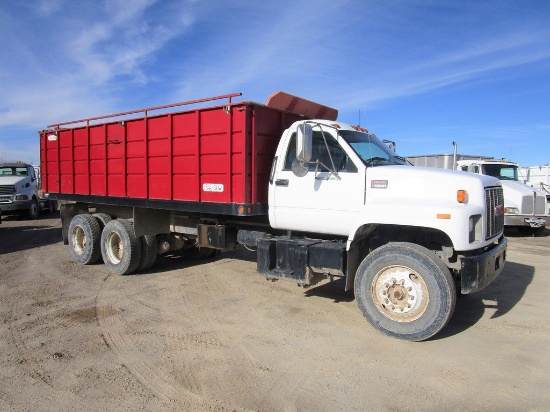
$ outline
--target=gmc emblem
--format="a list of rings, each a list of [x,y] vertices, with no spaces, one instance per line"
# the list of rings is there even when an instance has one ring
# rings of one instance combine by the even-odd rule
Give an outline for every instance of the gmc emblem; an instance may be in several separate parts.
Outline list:
[[[496,217],[503,215],[504,211],[504,206],[502,205],[496,205],[495,210],[495,216],[498,216]]]

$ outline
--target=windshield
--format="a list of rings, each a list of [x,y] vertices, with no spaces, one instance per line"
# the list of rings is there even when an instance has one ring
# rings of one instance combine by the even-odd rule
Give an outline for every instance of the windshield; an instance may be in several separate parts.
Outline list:
[[[483,164],[482,167],[483,174],[495,177],[501,180],[513,180],[518,181],[518,171],[517,166],[510,165],[490,164]]]
[[[366,166],[402,165],[408,164],[404,158],[396,155],[374,135],[350,130],[339,130],[338,132],[343,138],[352,148],[362,160]]]
[[[3,167],[0,167],[0,176],[26,176],[27,174],[27,168],[25,167],[1,166]]]

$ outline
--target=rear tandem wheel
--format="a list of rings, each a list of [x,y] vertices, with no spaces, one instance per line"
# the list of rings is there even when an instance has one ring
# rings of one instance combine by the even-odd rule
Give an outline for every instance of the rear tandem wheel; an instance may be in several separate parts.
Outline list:
[[[98,261],[101,255],[100,243],[101,233],[101,229],[97,220],[92,216],[88,214],[80,214],[73,217],[70,223],[68,233],[70,250],[73,257],[77,262],[86,265],[92,264]]]
[[[139,239],[134,235],[133,222],[125,219],[116,219],[106,223],[101,236],[101,253],[105,264],[111,272],[121,275],[129,274],[135,271],[140,263],[141,255],[141,244]]]

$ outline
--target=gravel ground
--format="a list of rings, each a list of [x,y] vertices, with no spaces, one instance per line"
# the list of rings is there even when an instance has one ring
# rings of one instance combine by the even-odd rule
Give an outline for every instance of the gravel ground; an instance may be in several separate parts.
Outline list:
[[[213,261],[195,262],[176,255],[160,257],[154,267],[142,275],[112,276],[103,264],[81,266],[72,260],[68,247],[62,244],[59,216],[44,215],[34,221],[5,218],[0,226],[0,410],[31,411],[214,411],[237,410],[279,411],[336,411],[340,410],[415,411],[453,410],[468,411],[546,411],[550,404],[550,324],[550,230],[535,238],[509,233],[508,263],[500,277],[484,291],[460,298],[450,324],[431,341],[412,343],[388,338],[375,331],[360,314],[352,295],[344,293],[340,282],[327,283],[305,290],[289,282],[268,282],[256,273],[255,255],[243,249],[217,256]]]

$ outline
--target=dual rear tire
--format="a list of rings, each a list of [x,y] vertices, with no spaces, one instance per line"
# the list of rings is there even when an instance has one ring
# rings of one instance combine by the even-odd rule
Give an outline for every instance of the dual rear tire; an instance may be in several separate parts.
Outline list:
[[[121,275],[129,274],[133,272],[146,270],[153,266],[156,260],[157,252],[157,237],[152,235],[145,235],[137,238],[134,233],[133,221],[125,219],[113,219],[108,215],[100,213],[94,215],[82,214],[74,216],[69,226],[69,244],[72,256],[78,262],[85,265],[96,263],[102,257],[105,264],[111,272]]]
[[[101,236],[101,253],[105,264],[111,272],[121,275],[125,275],[133,272],[137,269],[140,262],[142,252],[139,238],[134,235],[133,222],[125,219],[116,219],[108,222],[103,229]]]
[[[70,223],[68,232],[69,244],[71,254],[76,261],[82,264],[87,265],[96,263],[101,256],[101,249],[100,245],[101,229],[99,222],[92,215],[80,214],[73,217]]]

